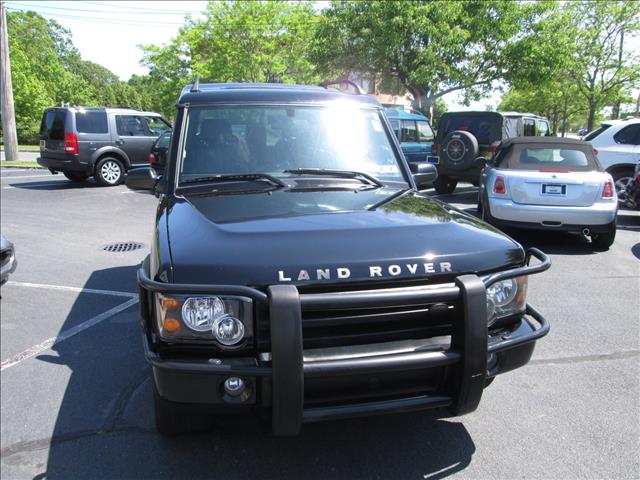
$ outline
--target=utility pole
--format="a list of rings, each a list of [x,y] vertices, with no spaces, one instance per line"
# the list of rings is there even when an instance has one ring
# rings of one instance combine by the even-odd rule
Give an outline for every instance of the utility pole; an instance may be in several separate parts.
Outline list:
[[[5,2],[0,0],[0,74],[1,78],[0,91],[0,98],[5,159],[8,160],[18,160],[16,128],[10,64],[6,15]]]

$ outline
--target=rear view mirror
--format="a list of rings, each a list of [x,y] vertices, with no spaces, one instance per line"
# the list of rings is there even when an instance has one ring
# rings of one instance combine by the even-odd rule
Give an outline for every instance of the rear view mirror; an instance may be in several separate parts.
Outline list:
[[[127,174],[125,183],[128,188],[134,190],[154,190],[155,187],[160,177],[156,173],[151,167],[143,167],[130,170]]]
[[[410,163],[410,169],[412,172],[414,180],[418,188],[423,188],[427,186],[431,183],[436,180],[438,174],[436,166],[430,163],[422,162],[420,163]]]

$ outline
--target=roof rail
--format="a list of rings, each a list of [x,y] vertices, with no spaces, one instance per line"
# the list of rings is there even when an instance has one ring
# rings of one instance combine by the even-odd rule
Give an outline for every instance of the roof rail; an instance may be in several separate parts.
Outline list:
[[[190,92],[199,92],[200,90],[200,78],[197,74],[190,90]]]
[[[346,84],[352,86],[356,91],[356,95],[366,95],[366,93],[359,85],[352,81],[347,79],[342,79],[340,80],[326,81],[319,84],[320,87],[327,88],[332,85],[337,85]]]

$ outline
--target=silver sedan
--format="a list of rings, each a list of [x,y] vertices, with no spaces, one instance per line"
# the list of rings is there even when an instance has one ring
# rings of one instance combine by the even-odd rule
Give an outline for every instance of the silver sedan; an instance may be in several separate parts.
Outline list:
[[[485,221],[499,227],[529,228],[565,231],[582,235],[597,248],[606,250],[614,243],[616,231],[617,199],[612,176],[604,171],[590,144],[578,140],[553,137],[523,137],[506,140],[499,145],[491,161],[487,162],[481,174],[479,188],[478,207]]]

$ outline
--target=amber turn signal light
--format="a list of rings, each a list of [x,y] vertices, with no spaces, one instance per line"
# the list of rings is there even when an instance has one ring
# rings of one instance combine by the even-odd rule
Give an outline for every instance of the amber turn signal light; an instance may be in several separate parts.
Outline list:
[[[163,328],[166,332],[173,333],[179,330],[181,325],[180,326],[180,321],[174,318],[166,318],[163,322]]]
[[[161,300],[161,305],[164,310],[170,310],[175,309],[177,308],[179,303],[177,299],[169,297],[163,297]]]

